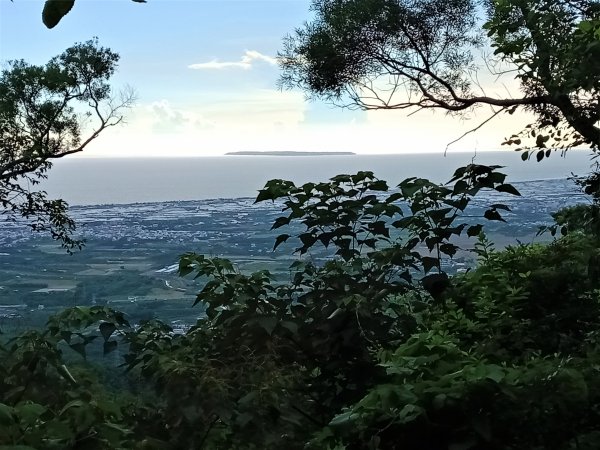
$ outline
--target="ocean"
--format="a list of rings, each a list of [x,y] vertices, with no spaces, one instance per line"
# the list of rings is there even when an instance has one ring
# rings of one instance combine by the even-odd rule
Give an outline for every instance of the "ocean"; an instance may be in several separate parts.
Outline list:
[[[447,155],[430,153],[422,154],[328,156],[233,156],[182,158],[97,158],[73,157],[57,160],[47,179],[41,183],[41,189],[46,190],[51,198],[62,198],[72,205],[126,204],[139,203],[254,197],[269,179],[279,178],[291,180],[298,184],[310,181],[322,181],[341,173],[355,173],[361,170],[370,170],[393,186],[408,177],[425,177],[437,182],[447,182],[456,168],[474,161],[479,164],[494,164],[505,166],[504,173],[508,174],[507,182],[520,182],[532,180],[563,179],[573,174],[586,174],[590,169],[590,155],[583,151],[571,151],[563,158],[557,153],[539,163],[535,161],[521,162],[520,153],[508,150],[500,152],[460,153],[454,152]]]

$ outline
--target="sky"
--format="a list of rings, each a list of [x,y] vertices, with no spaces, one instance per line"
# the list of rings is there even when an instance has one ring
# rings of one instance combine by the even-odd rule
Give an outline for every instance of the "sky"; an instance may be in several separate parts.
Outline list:
[[[129,0],[77,0],[73,9],[54,29],[48,30],[41,22],[42,0],[0,0],[0,62],[21,58],[31,63],[42,64],[74,43],[98,37],[100,44],[120,54],[119,70],[110,83],[117,90],[130,85],[136,92],[137,103],[127,114],[126,125],[107,130],[84,151],[86,156],[210,156],[232,151],[291,150],[320,151],[351,151],[363,154],[383,154],[411,152],[444,152],[449,143],[486,118],[490,111],[484,110],[467,119],[448,117],[442,112],[422,112],[409,117],[406,112],[380,111],[350,111],[319,101],[308,101],[302,91],[283,91],[278,88],[279,69],[275,59],[285,36],[311,18],[310,0],[150,0],[146,3],[136,3]],[[519,115],[503,117],[452,145],[448,151],[481,151],[498,149],[502,140],[528,123],[528,119]],[[489,85],[489,89],[505,96],[506,85]]]

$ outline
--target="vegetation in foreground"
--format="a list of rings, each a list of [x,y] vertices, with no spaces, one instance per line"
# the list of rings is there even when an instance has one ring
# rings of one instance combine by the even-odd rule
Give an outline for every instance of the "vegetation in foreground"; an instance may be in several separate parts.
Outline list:
[[[599,449],[599,311],[597,207],[559,212],[556,225],[570,233],[547,246],[523,245],[496,253],[481,233],[482,225],[461,223],[461,214],[479,189],[517,193],[493,167],[470,165],[457,171],[452,188],[417,179],[406,179],[392,195],[384,182],[365,172],[300,187],[277,179],[267,185],[257,200],[283,199],[286,214],[275,221],[274,229],[300,221],[307,229],[297,236],[301,255],[316,245],[332,246],[337,253],[320,267],[300,261],[292,265],[289,284],[275,284],[266,270],[244,276],[227,260],[188,253],[181,258],[180,274],[208,278],[197,299],[207,307],[207,318],[184,334],[177,334],[156,320],[132,327],[122,313],[102,307],[70,309],[50,319],[45,331],[30,331],[5,343],[0,370],[0,447],[6,449],[112,449],[116,448],[177,449],[454,449]],[[523,109],[533,112],[537,120],[505,143],[525,146],[524,158],[545,159],[555,147],[600,146],[598,120],[600,9],[597,1],[513,0],[476,1],[315,0],[315,20],[290,38],[282,55],[283,85],[366,109],[438,108],[452,112],[468,112],[478,105],[495,107],[490,118]],[[13,215],[32,219],[33,230],[47,230],[69,248],[79,245],[68,238],[73,227],[62,201],[48,202],[44,195],[21,191],[17,179],[46,172],[52,159],[81,149],[78,124],[67,105],[73,99],[91,100],[96,112],[109,93],[105,80],[111,75],[117,56],[92,44],[75,47],[75,55],[88,48],[100,66],[90,65],[96,84],[81,83],[68,69],[90,60],[73,58],[73,49],[43,69],[18,62],[2,74],[0,87],[8,100],[0,121],[3,157],[0,166],[0,197]],[[485,31],[499,63],[513,67],[523,98],[492,98],[472,92],[470,78],[474,52],[481,44]],[[441,256],[456,254],[453,236],[478,236],[479,268],[450,279],[441,269]],[[122,353],[126,377],[73,362],[73,352],[86,356],[99,340],[104,355]],[[68,92],[63,103],[25,95],[42,70],[52,70],[41,86],[47,95]],[[54,27],[75,2],[46,1],[44,22]],[[408,101],[373,90],[373,104],[363,101],[381,78],[410,93]],[[121,119],[111,107],[106,115],[99,114],[99,131]],[[501,220],[505,205],[495,204],[483,214],[487,220]],[[597,171],[584,182],[587,192],[599,197]],[[488,11],[486,23],[479,30],[478,6]],[[275,247],[292,237],[284,233],[276,238]]]
[[[471,165],[457,170],[453,186],[440,186],[421,179],[407,179],[391,194],[386,183],[367,172],[336,177],[329,182],[299,186],[279,179],[269,182],[256,201],[282,200],[284,214],[273,223],[276,229],[300,221],[306,230],[297,236],[279,235],[274,245],[296,238],[300,255],[319,245],[331,246],[337,254],[318,267],[300,259],[292,265],[289,283],[274,283],[266,270],[244,276],[227,260],[188,253],[181,258],[180,274],[207,278],[196,301],[205,304],[208,317],[181,335],[157,320],[132,326],[120,312],[103,307],[73,308],[51,318],[45,330],[28,332],[5,343],[0,371],[0,449],[277,449],[282,448],[361,449],[596,449],[600,443],[599,283],[596,229],[593,225],[595,206],[557,213],[557,227],[570,232],[548,245],[521,245],[496,252],[483,234],[481,223],[465,223],[460,215],[474,195],[483,188],[518,194],[493,167]],[[463,233],[477,238],[478,268],[450,278],[440,270],[440,257],[457,251],[452,238]],[[501,220],[505,205],[494,204],[483,214],[486,219]]]

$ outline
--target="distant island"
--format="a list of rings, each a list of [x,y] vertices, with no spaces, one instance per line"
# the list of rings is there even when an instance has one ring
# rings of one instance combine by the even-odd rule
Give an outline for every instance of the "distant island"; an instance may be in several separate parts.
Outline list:
[[[341,151],[337,152],[317,151],[237,151],[235,152],[231,152],[225,153],[225,155],[242,156],[332,156],[330,155],[338,156],[357,155],[353,152]]]

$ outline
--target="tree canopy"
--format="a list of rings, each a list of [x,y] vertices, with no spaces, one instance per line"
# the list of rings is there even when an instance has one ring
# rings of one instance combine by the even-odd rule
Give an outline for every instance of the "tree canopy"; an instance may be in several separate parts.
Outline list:
[[[284,87],[299,87],[315,96],[366,109],[440,109],[453,113],[469,113],[482,104],[494,107],[494,114],[511,113],[520,108],[534,113],[537,121],[506,142],[519,145],[522,138],[530,138],[528,147],[536,150],[539,159],[545,155],[545,149],[559,146],[572,147],[586,144],[595,149],[600,144],[600,3],[588,0],[437,0],[412,1],[406,0],[313,0],[315,18],[286,39],[285,47],[279,56],[283,71],[281,82]],[[474,72],[481,70],[484,63],[488,66],[499,64],[519,82],[521,95],[513,97],[489,97],[475,81]],[[480,57],[481,51],[491,47],[494,55]]]
[[[119,56],[109,49],[101,47],[95,39],[71,47],[44,65],[31,65],[22,60],[10,61],[0,75],[0,200],[2,208],[0,213],[10,220],[24,218],[35,231],[48,231],[69,249],[80,244],[70,237],[75,225],[67,214],[67,206],[64,201],[48,199],[45,192],[33,189],[46,174],[54,159],[80,152],[104,130],[122,122],[124,109],[130,106],[133,100],[133,92],[124,92],[119,99],[112,98],[108,82],[116,69]]]

